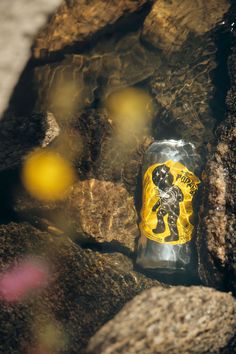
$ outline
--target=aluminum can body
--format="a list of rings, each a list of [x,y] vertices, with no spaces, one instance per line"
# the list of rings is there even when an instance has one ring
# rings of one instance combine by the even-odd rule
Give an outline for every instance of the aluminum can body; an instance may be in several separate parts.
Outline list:
[[[143,181],[142,202],[140,229],[140,237],[138,247],[137,263],[144,268],[152,269],[156,269],[162,272],[172,273],[176,271],[185,271],[191,266],[192,260],[192,248],[196,215],[195,204],[195,200],[200,183],[198,176],[200,159],[193,144],[180,140],[164,140],[154,142],[148,149],[145,154],[143,165],[142,176]]]

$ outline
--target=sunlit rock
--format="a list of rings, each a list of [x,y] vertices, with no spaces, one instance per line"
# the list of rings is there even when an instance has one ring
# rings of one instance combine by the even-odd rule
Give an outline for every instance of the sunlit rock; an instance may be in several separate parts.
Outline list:
[[[101,243],[103,242],[108,243],[114,241],[120,245],[127,248],[131,251],[134,251],[135,241],[139,233],[137,221],[138,217],[134,205],[134,200],[122,185],[109,182],[92,179],[79,182],[72,187],[72,190],[68,197],[68,201],[65,212],[66,212],[68,222],[72,224],[77,232],[81,232],[94,241]]]
[[[110,321],[102,327],[90,341],[87,352],[93,354],[108,354],[112,353],[117,354],[145,353],[145,354],[168,353],[174,354],[185,353],[217,353],[229,345],[227,353],[234,352],[236,346],[230,347],[231,341],[235,338],[236,316],[236,301],[230,294],[218,292],[212,289],[200,287],[174,287],[170,289],[163,289],[154,287],[136,296],[133,300],[126,304],[120,312]]]
[[[86,108],[90,107],[97,98],[104,102],[112,92],[134,85],[152,76],[155,70],[160,64],[160,58],[143,46],[140,40],[140,32],[138,31],[125,35],[120,40],[111,39],[107,41],[100,41],[90,50],[84,54],[68,54],[64,60],[35,67],[34,72],[35,84],[38,96],[36,104],[36,110],[48,110],[54,114],[64,124],[71,120],[74,114],[82,111]]]
[[[82,42],[94,35],[96,32],[105,30],[107,26],[113,24],[123,16],[138,10],[148,1],[146,0],[118,0],[105,2],[102,0],[94,0],[90,1],[82,0],[75,0],[73,1],[64,1],[56,13],[51,18],[48,24],[38,35],[35,42],[33,53],[36,58],[44,57],[48,53],[64,49],[64,47],[73,45],[78,42]]]
[[[169,53],[170,52],[178,51],[186,40],[190,32],[191,32],[197,35],[202,35],[212,29],[220,22],[230,6],[229,2],[226,0],[212,0],[208,1],[202,0],[198,1],[192,0],[173,0],[169,1],[161,0],[156,0],[150,13],[147,17],[144,23],[143,34],[144,39],[151,43],[152,45]]]

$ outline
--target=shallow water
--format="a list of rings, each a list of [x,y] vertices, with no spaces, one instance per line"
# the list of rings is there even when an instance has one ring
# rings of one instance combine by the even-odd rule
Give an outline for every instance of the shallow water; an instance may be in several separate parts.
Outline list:
[[[155,48],[142,38],[140,30],[148,9],[146,7],[143,13],[139,14],[138,18],[132,17],[132,21],[125,29],[118,25],[114,32],[101,36],[96,43],[92,42],[80,48],[74,47],[61,55],[53,57],[48,63],[31,60],[24,72],[12,98],[10,108],[17,115],[30,115],[33,110],[53,112],[62,129],[74,128],[74,117],[78,117],[81,113],[94,109],[100,111],[107,111],[106,99],[113,93],[131,87],[140,89],[151,98],[153,107],[151,120],[144,120],[135,134],[133,130],[137,128],[137,124],[123,127],[119,122],[115,124],[118,132],[118,145],[114,136],[111,147],[114,151],[114,155],[110,154],[110,158],[119,160],[120,156],[128,156],[130,148],[135,144],[133,139],[122,145],[127,136],[119,132],[127,133],[128,138],[133,135],[141,142],[144,136],[150,135],[155,139],[173,138],[178,139],[182,138],[195,144],[202,157],[202,167],[210,143],[214,144],[214,130],[217,123],[225,118],[225,96],[229,86],[229,80],[227,72],[227,59],[230,53],[230,48],[234,41],[235,24],[231,15],[227,15],[216,28],[206,35],[190,34],[184,45],[176,52],[171,53],[171,49],[166,53],[159,49]],[[20,189],[19,170],[1,174],[2,204],[6,205],[1,215],[1,222],[7,222],[11,220],[21,220],[20,216],[13,211],[14,197],[16,190]],[[141,183],[139,175],[136,186],[136,207],[139,212],[141,204]],[[66,150],[67,140],[59,147]],[[184,281],[196,283],[193,278]],[[86,171],[83,178],[90,178]],[[101,157],[108,160],[108,154]],[[115,176],[113,182],[119,182]],[[107,163],[112,165],[113,161]]]

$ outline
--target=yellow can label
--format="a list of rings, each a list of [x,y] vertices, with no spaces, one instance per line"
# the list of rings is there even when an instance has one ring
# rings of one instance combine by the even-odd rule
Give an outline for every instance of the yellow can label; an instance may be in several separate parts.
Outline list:
[[[150,166],[145,173],[143,180],[143,205],[141,213],[141,222],[140,227],[141,231],[147,238],[160,243],[167,244],[183,244],[191,240],[193,229],[192,219],[193,217],[193,207],[192,203],[194,194],[198,189],[200,182],[198,178],[181,163],[169,160],[163,163],[158,163]]]

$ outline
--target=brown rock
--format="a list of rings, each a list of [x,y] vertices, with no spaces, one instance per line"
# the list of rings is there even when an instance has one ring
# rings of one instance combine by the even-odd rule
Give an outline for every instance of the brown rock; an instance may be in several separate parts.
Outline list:
[[[65,59],[52,63],[44,65],[36,66],[34,71],[35,85],[37,90],[38,96],[36,104],[36,109],[40,111],[45,110],[49,110],[64,123],[76,113],[83,111],[83,108],[90,107],[96,97],[102,101],[112,92],[119,89],[136,84],[152,76],[155,70],[160,65],[160,57],[156,55],[146,48],[140,41],[140,32],[137,31],[123,36],[119,39],[115,38],[108,40],[101,40],[90,50],[83,54],[68,54]]]
[[[163,62],[161,69],[156,71],[151,82],[151,88],[157,102],[161,106],[161,111],[156,122],[157,137],[163,138],[163,133],[169,132],[168,138],[181,138],[192,142],[198,147],[209,142],[213,136],[213,129],[215,122],[210,104],[213,98],[214,92],[214,86],[212,81],[211,74],[216,66],[216,61],[215,56],[216,48],[211,37],[197,38],[188,41],[180,52],[172,55],[170,59],[165,63]]]
[[[77,240],[94,243],[111,243],[117,246],[127,248],[129,252],[133,252],[135,247],[135,241],[139,233],[137,221],[138,217],[134,205],[134,199],[121,184],[93,179],[78,182],[73,185],[67,197],[64,201],[47,203],[43,203],[35,200],[25,194],[19,195],[16,199],[14,210],[23,217],[32,220],[38,220],[42,226],[46,227],[49,231],[53,230],[57,233],[62,231],[71,233]]]
[[[218,292],[210,288],[196,287],[184,288],[186,287],[175,287],[168,289],[163,289],[155,287],[143,292],[128,303],[124,307],[112,320],[103,326],[89,342],[87,353],[95,354],[122,353],[126,354],[143,353],[147,354],[166,353],[174,354],[185,353],[219,353],[221,349],[226,347],[235,338],[236,318],[236,302],[230,294]],[[235,347],[229,350],[228,353],[234,352]]]
[[[20,259],[28,256],[35,257],[49,265],[50,283],[45,289],[26,298],[20,304],[7,304],[1,301],[0,320],[1,338],[0,353],[21,354],[27,352],[33,353],[34,349],[41,339],[40,331],[37,327],[45,328],[51,322],[55,323],[59,333],[63,332],[63,336],[67,338],[63,348],[58,349],[58,353],[82,353],[82,348],[86,345],[88,340],[96,331],[102,325],[116,314],[125,303],[142,290],[159,283],[132,271],[132,262],[126,257],[120,254],[102,254],[81,248],[66,237],[56,237],[36,229],[27,224],[12,224],[0,226],[0,272],[7,270],[12,264],[16,265]]]
[[[74,185],[68,199],[66,210],[66,213],[78,234],[82,231],[82,233],[90,237],[94,241],[101,243],[102,242],[108,242],[117,241],[120,245],[128,248],[129,250],[134,251],[135,241],[139,233],[137,222],[137,214],[134,205],[133,197],[131,197],[123,186],[119,184],[115,184],[111,182],[101,181],[92,179],[79,182]]]
[[[0,170],[4,170],[13,168],[19,166],[22,161],[23,157],[37,147],[45,147],[57,137],[59,133],[59,127],[54,116],[49,113],[34,113],[26,117],[16,116],[8,112],[0,123]]]
[[[234,212],[236,195],[235,184],[235,150],[236,128],[236,120],[235,116],[230,116],[218,129],[218,143],[214,153],[209,156],[204,175],[205,197],[201,212],[201,226],[199,232],[199,270],[200,276],[205,284],[221,287],[226,286],[235,291],[236,287],[235,279],[236,273],[236,260],[235,256],[236,248],[236,235],[235,231],[236,221]]]
[[[120,0],[110,1],[94,0],[90,1],[82,0],[83,1],[75,0],[72,1],[68,0],[63,2],[63,3],[55,14],[50,20],[47,26],[41,31],[36,39],[33,53],[36,58],[42,57],[48,52],[52,52],[60,50],[67,46],[70,46],[78,42],[82,42],[93,36],[96,32],[104,30],[106,26],[114,23],[123,16],[138,10],[145,4],[146,0]]]
[[[227,0],[214,0],[206,1],[202,0],[198,1],[190,0],[173,0],[169,1],[159,0],[155,2],[150,13],[147,17],[144,23],[143,33],[143,37],[154,46],[163,50],[166,52],[171,52],[178,51],[186,40],[190,32],[201,35],[209,31],[217,25],[229,8],[230,6]]]
[[[228,117],[217,129],[217,141],[215,149],[208,157],[204,175],[204,199],[201,207],[200,224],[197,241],[199,257],[199,274],[204,284],[228,288],[236,292],[236,229],[235,206],[236,195],[235,172],[236,168],[235,159],[236,124],[235,97],[236,90],[235,85],[236,54],[235,56],[235,49],[229,60],[229,73],[231,81],[231,88],[228,93],[227,100]]]

